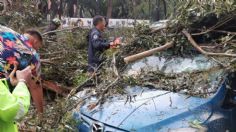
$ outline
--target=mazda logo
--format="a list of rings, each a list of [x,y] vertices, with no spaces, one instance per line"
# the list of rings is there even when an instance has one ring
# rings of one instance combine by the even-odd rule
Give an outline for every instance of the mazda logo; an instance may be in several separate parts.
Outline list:
[[[103,132],[104,126],[102,123],[96,123],[96,122],[91,125],[92,130],[91,128],[92,132]]]

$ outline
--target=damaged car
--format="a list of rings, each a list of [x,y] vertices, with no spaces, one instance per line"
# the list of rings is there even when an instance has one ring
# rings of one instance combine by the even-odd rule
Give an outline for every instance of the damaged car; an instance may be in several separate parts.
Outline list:
[[[172,57],[172,58],[153,56],[149,57],[129,65],[125,71],[126,77],[140,78],[145,73],[149,73],[157,72],[166,76],[179,75],[176,77],[170,77],[170,79],[158,77],[151,79],[158,85],[148,84],[141,86],[127,86],[124,88],[125,94],[116,94],[106,99],[105,103],[92,109],[89,108],[90,104],[95,102],[99,99],[94,96],[87,98],[84,104],[78,109],[74,110],[74,118],[79,122],[77,125],[78,131],[83,132],[177,132],[181,132],[185,131],[187,132],[208,131],[212,132],[235,131],[236,127],[234,124],[236,115],[236,88],[235,77],[234,73],[230,73],[219,65],[219,63],[212,59],[201,55],[196,55],[198,56],[186,58],[180,57]],[[84,91],[77,94],[77,97],[81,98],[86,95]],[[149,77],[143,77],[147,79]]]

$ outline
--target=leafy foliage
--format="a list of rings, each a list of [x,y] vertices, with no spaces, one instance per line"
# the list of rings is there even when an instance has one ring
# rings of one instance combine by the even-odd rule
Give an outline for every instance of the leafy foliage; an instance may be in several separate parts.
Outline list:
[[[236,11],[236,1],[234,0],[228,0],[224,1],[220,0],[200,0],[202,1],[196,0],[178,0],[178,2],[177,2],[179,6],[178,5],[177,13],[176,17],[173,17],[174,19],[179,21],[183,25],[187,26],[197,21],[202,19],[204,17],[209,15],[210,14],[215,14],[218,18],[223,15],[230,13],[232,13]]]
[[[13,2],[12,9],[6,12],[4,16],[1,16],[1,19],[4,20],[6,20],[2,22],[2,23],[9,26],[10,27],[19,32],[21,32],[28,28],[30,28],[38,26],[42,23],[42,16],[39,12],[35,7],[33,2],[29,0],[23,0],[25,1]]]

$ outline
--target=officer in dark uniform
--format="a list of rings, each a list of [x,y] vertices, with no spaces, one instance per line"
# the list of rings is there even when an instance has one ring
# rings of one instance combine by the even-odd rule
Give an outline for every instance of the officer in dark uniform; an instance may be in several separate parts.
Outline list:
[[[110,42],[102,37],[102,32],[105,30],[106,26],[106,22],[104,17],[102,16],[95,16],[93,19],[93,23],[94,27],[90,32],[88,38],[89,43],[88,52],[88,72],[90,73],[94,73],[99,66],[102,62],[104,59],[102,56],[103,52],[108,49],[111,48],[115,47],[120,44],[120,39],[116,39],[115,41]]]

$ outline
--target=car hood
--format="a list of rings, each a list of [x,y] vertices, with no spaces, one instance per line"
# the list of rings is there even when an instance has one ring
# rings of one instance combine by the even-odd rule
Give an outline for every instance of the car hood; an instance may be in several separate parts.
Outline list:
[[[193,110],[195,114],[199,113],[204,113],[205,117],[196,117],[199,119],[205,120],[210,114],[208,109],[201,109],[196,113],[196,110],[208,101],[208,99],[194,97],[190,97],[186,95],[171,92],[160,90],[146,90],[145,88],[136,87],[128,89],[128,93],[132,93],[132,95],[122,96],[114,96],[106,101],[102,106],[98,106],[91,110],[89,109],[89,105],[91,105],[93,101],[96,101],[96,98],[90,99],[85,105],[81,107],[80,112],[84,115],[95,120],[111,126],[130,131],[135,130],[141,129],[147,126],[153,125],[154,124],[158,125],[163,126],[163,122],[167,121],[169,123],[176,120],[182,113],[181,119],[184,120],[184,118],[182,118],[194,113],[192,112]]]

